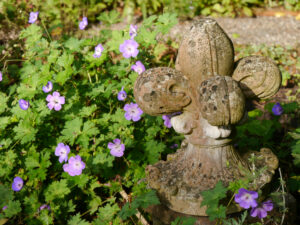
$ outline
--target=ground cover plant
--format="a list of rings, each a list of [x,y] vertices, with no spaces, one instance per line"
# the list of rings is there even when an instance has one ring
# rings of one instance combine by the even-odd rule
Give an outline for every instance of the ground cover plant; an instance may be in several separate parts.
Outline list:
[[[102,9],[113,9],[117,1],[79,3],[71,1],[60,9],[57,1],[49,1],[44,5],[37,5],[33,8],[21,1],[17,1],[22,5],[21,11],[15,22],[23,25],[18,42],[8,46],[4,42],[0,47],[2,53],[0,62],[0,224],[139,224],[142,219],[135,216],[141,212],[145,220],[151,221],[151,217],[142,211],[149,205],[160,203],[155,192],[148,189],[145,180],[145,167],[158,161],[176,150],[183,137],[179,136],[172,130],[169,116],[153,117],[144,114],[135,102],[132,87],[138,75],[148,68],[159,66],[173,67],[178,43],[163,40],[160,34],[165,34],[178,22],[175,14],[166,13],[158,16],[153,15],[144,19],[141,26],[129,25],[125,30],[119,31],[103,29],[98,37],[88,38],[75,37],[72,32],[84,32],[89,24],[99,22],[94,16],[99,8],[90,6],[98,6]],[[280,160],[280,169],[274,179],[271,197],[265,200],[258,199],[263,193],[248,192],[248,183],[260,173],[250,174],[245,180],[233,182],[229,187],[225,187],[220,183],[211,191],[203,193],[205,200],[203,204],[209,206],[208,215],[220,224],[244,224],[247,213],[257,219],[256,224],[274,223],[280,224],[282,219],[288,212],[283,197],[286,192],[293,193],[297,198],[300,190],[299,174],[300,154],[299,97],[299,76],[300,64],[299,53],[292,49],[286,49],[279,46],[270,47],[262,46],[237,46],[237,58],[252,54],[259,54],[271,57],[280,67],[283,77],[282,97],[270,102],[255,102],[249,108],[249,120],[237,128],[236,147],[241,150],[248,148],[258,149],[263,146],[271,148]],[[249,212],[245,212],[237,222],[226,217],[226,207],[230,204],[221,201],[229,192],[232,199],[246,209],[253,207]],[[108,25],[120,21],[120,16],[115,10],[99,15]],[[11,16],[17,11],[5,1],[1,3],[6,11],[0,15]],[[179,218],[171,224],[193,224],[194,220],[190,218],[185,220]],[[242,199],[246,192],[251,196],[249,205]],[[61,10],[70,15],[63,18],[58,18]],[[57,4],[53,11],[46,10],[49,4]],[[78,15],[82,5],[86,8],[86,14]],[[276,207],[279,214],[275,216],[268,215]],[[13,17],[7,18],[4,23],[11,21]],[[61,24],[56,26],[58,20]]]

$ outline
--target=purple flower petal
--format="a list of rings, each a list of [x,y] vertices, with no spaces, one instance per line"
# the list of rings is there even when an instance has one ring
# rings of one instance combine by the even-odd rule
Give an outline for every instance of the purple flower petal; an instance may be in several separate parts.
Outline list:
[[[43,88],[42,88],[45,93],[47,93],[51,91],[52,91],[53,87],[52,81],[51,83],[50,81],[46,84],[48,85],[43,86]]]
[[[36,22],[36,21],[38,17],[39,12],[38,11],[36,12],[30,12],[29,19],[28,23],[32,23],[31,24]]]
[[[137,34],[137,25],[131,25],[133,24],[130,25],[129,34],[132,40]]]
[[[273,106],[272,110],[273,114],[277,116],[281,115],[283,113],[283,109],[281,105],[279,104],[281,103],[277,103]]]
[[[119,101],[123,101],[127,98],[127,94],[124,90],[124,88],[123,86],[121,90],[118,94],[118,99]]]
[[[19,101],[19,105],[22,110],[27,110],[28,109],[30,105],[29,102],[23,99],[20,99]]]
[[[142,61],[137,61],[135,65],[132,65],[131,69],[138,73],[139,75],[145,71],[145,66],[140,62]]]
[[[56,91],[51,95],[49,94],[46,99],[47,102],[48,100],[48,104],[47,105],[50,110],[52,110],[54,107],[54,110],[58,111],[61,110],[62,106],[60,105],[65,104],[65,98],[64,96],[60,96],[60,93]]]
[[[84,30],[88,24],[88,20],[87,17],[83,17],[82,19],[83,20],[79,22],[79,29]]]
[[[67,172],[70,176],[74,176],[82,174],[82,171],[85,167],[85,163],[82,161],[80,156],[78,155],[74,157],[70,157],[68,164],[64,164],[63,168],[65,172]]]
[[[3,78],[2,75],[3,77],[1,70],[0,73],[0,82],[1,82]]]
[[[266,209],[265,211],[263,208],[257,207],[256,208],[252,208],[250,214],[252,217],[256,217],[256,216],[261,219],[266,217],[267,215]]]
[[[12,185],[12,189],[17,192],[21,190],[23,187],[24,182],[22,178],[17,176],[17,177],[14,178]]]
[[[256,199],[258,198],[258,193],[254,191],[249,191],[243,188],[241,188],[235,196],[235,202],[236,202],[243,208],[247,209],[251,207],[256,207],[257,205]]]
[[[95,48],[95,52],[93,56],[95,58],[99,58],[101,56],[104,49],[102,45],[100,44],[98,44]]]
[[[70,149],[68,145],[64,145],[63,143],[59,143],[56,148],[55,153],[56,156],[59,156],[59,162],[62,163],[63,161],[67,162],[68,160],[68,154],[70,153]]]
[[[125,119],[129,120],[133,120],[135,122],[139,120],[140,120],[141,116],[143,113],[143,112],[138,106],[138,105],[131,102],[130,104],[126,104],[124,107],[125,112],[126,111],[124,115],[125,117]]]
[[[136,57],[138,55],[139,51],[137,48],[139,46],[137,42],[133,40],[125,40],[119,47],[120,52],[122,53],[124,58]]]
[[[109,142],[108,147],[110,150],[110,154],[116,157],[122,157],[124,154],[125,149],[125,145],[121,143],[121,140],[119,139],[114,139],[113,141],[114,143]]]

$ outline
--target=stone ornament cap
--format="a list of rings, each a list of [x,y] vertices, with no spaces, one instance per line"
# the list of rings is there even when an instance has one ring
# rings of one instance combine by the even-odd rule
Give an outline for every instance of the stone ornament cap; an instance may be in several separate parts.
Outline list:
[[[243,58],[236,62],[236,67],[233,73],[233,79],[239,82],[240,86],[244,93],[247,98],[257,98],[264,99],[269,98],[276,94],[280,87],[282,78],[281,74],[279,69],[273,61],[269,58],[261,56],[249,56]]]
[[[205,80],[216,75],[227,76],[232,74],[234,63],[234,51],[232,42],[216,21],[210,18],[206,18],[194,22],[189,31],[184,38],[179,48],[175,68],[180,71],[190,79],[192,83],[196,86],[200,85]]]
[[[176,112],[182,111],[184,107],[188,105],[191,101],[191,99],[188,92],[189,88],[189,84],[187,79],[182,73],[171,68],[164,67],[160,67],[147,70],[140,75],[137,79],[135,83],[134,92],[135,99],[141,109],[146,113],[150,115],[161,115],[170,114]]]
[[[238,83],[228,76],[215,76],[211,78],[202,82],[198,89],[198,99],[199,99],[201,115],[213,126],[222,126],[226,125],[235,124],[239,122],[242,118],[244,114],[245,110],[245,99],[243,93],[239,87]]]

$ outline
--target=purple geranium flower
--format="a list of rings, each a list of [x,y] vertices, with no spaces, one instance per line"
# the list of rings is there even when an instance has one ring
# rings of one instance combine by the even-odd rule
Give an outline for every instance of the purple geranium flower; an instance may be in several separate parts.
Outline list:
[[[116,157],[122,157],[124,155],[125,145],[121,143],[121,140],[119,139],[114,139],[113,142],[115,143],[110,142],[108,143],[108,147],[110,150],[110,154]]]
[[[139,108],[137,104],[131,102],[130,104],[125,104],[124,109],[126,111],[125,114],[125,118],[128,120],[133,120],[135,122],[141,119],[141,115],[143,114],[143,111]]]
[[[3,205],[2,211],[4,211],[8,208],[6,204],[4,207]]]
[[[59,162],[62,163],[63,161],[67,162],[68,160],[68,154],[70,153],[70,149],[68,145],[64,145],[63,143],[59,143],[56,148],[55,153],[56,156],[59,156]]]
[[[162,118],[164,120],[164,124],[167,128],[171,128],[172,127],[171,120],[171,115],[163,115]]]
[[[78,155],[74,156],[76,157],[70,157],[68,164],[64,164],[63,167],[64,171],[68,173],[69,173],[70,176],[80,175],[85,167],[85,163],[82,161],[80,156]]]
[[[236,202],[243,208],[247,209],[251,207],[256,207],[257,205],[256,199],[258,198],[258,193],[254,191],[249,191],[243,188],[240,188],[237,194],[235,194],[235,202]]]
[[[19,105],[21,109],[26,110],[28,109],[30,105],[29,103],[30,102],[23,99],[20,99],[19,101]]]
[[[32,23],[31,24],[36,22],[36,21],[38,17],[39,12],[38,11],[36,12],[30,12],[29,19],[28,23]]]
[[[2,72],[0,70],[0,81],[2,81],[3,77],[2,76]]]
[[[94,58],[99,58],[101,56],[104,49],[102,45],[100,44],[98,44],[95,48],[95,53],[93,55]]]
[[[51,81],[48,81],[46,85],[42,87],[44,88],[42,88],[44,92],[44,93],[48,93],[48,92],[52,91],[53,87],[53,85]]]
[[[250,214],[252,217],[256,217],[256,216],[261,219],[266,217],[267,215],[267,211],[271,211],[273,208],[273,202],[272,204],[271,200],[269,200],[267,201],[262,203],[260,207],[253,208],[250,213]]]
[[[134,40],[125,40],[123,44],[121,44],[119,48],[120,52],[124,53],[123,54],[123,57],[128,58],[132,57],[136,57],[138,55],[139,51],[137,48],[139,46],[137,42]]]
[[[129,34],[132,40],[137,34],[137,25],[132,25],[131,23],[129,30]]]
[[[24,183],[22,178],[17,176],[17,177],[14,178],[12,185],[12,189],[17,192],[21,190],[23,186]]]
[[[283,113],[283,109],[281,105],[279,104],[281,103],[277,103],[273,106],[272,110],[273,114],[277,116],[281,115]]]
[[[127,98],[127,94],[124,90],[124,88],[123,86],[121,90],[118,94],[118,99],[119,101],[123,101]]]
[[[64,96],[60,96],[60,93],[55,91],[54,93],[53,91],[53,95],[51,95],[49,94],[46,99],[49,103],[47,105],[50,110],[52,110],[54,107],[54,110],[58,111],[61,110],[62,106],[60,105],[65,104],[65,98]]]
[[[51,209],[51,207],[49,205],[45,204],[44,204],[40,206],[38,211],[43,211],[41,210],[47,209],[49,212]]]
[[[131,69],[138,73],[139,74],[143,73],[145,70],[145,66],[140,62],[142,61],[137,61],[135,65],[132,65]]]
[[[87,17],[83,17],[82,19],[83,20],[79,22],[79,29],[84,30],[87,25],[88,25],[88,21]]]
[[[173,149],[178,148],[178,144],[174,143],[176,144],[171,145],[170,148]]]

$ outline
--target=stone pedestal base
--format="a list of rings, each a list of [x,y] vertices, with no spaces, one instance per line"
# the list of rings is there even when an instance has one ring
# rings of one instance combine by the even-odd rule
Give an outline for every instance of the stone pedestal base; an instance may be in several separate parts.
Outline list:
[[[204,216],[193,216],[181,213],[176,212],[170,209],[163,205],[156,205],[148,207],[146,211],[152,215],[153,225],[170,225],[172,221],[177,220],[175,219],[179,217],[184,218],[189,218],[187,217],[197,218],[195,225],[215,225],[216,221],[209,221],[208,217]]]

